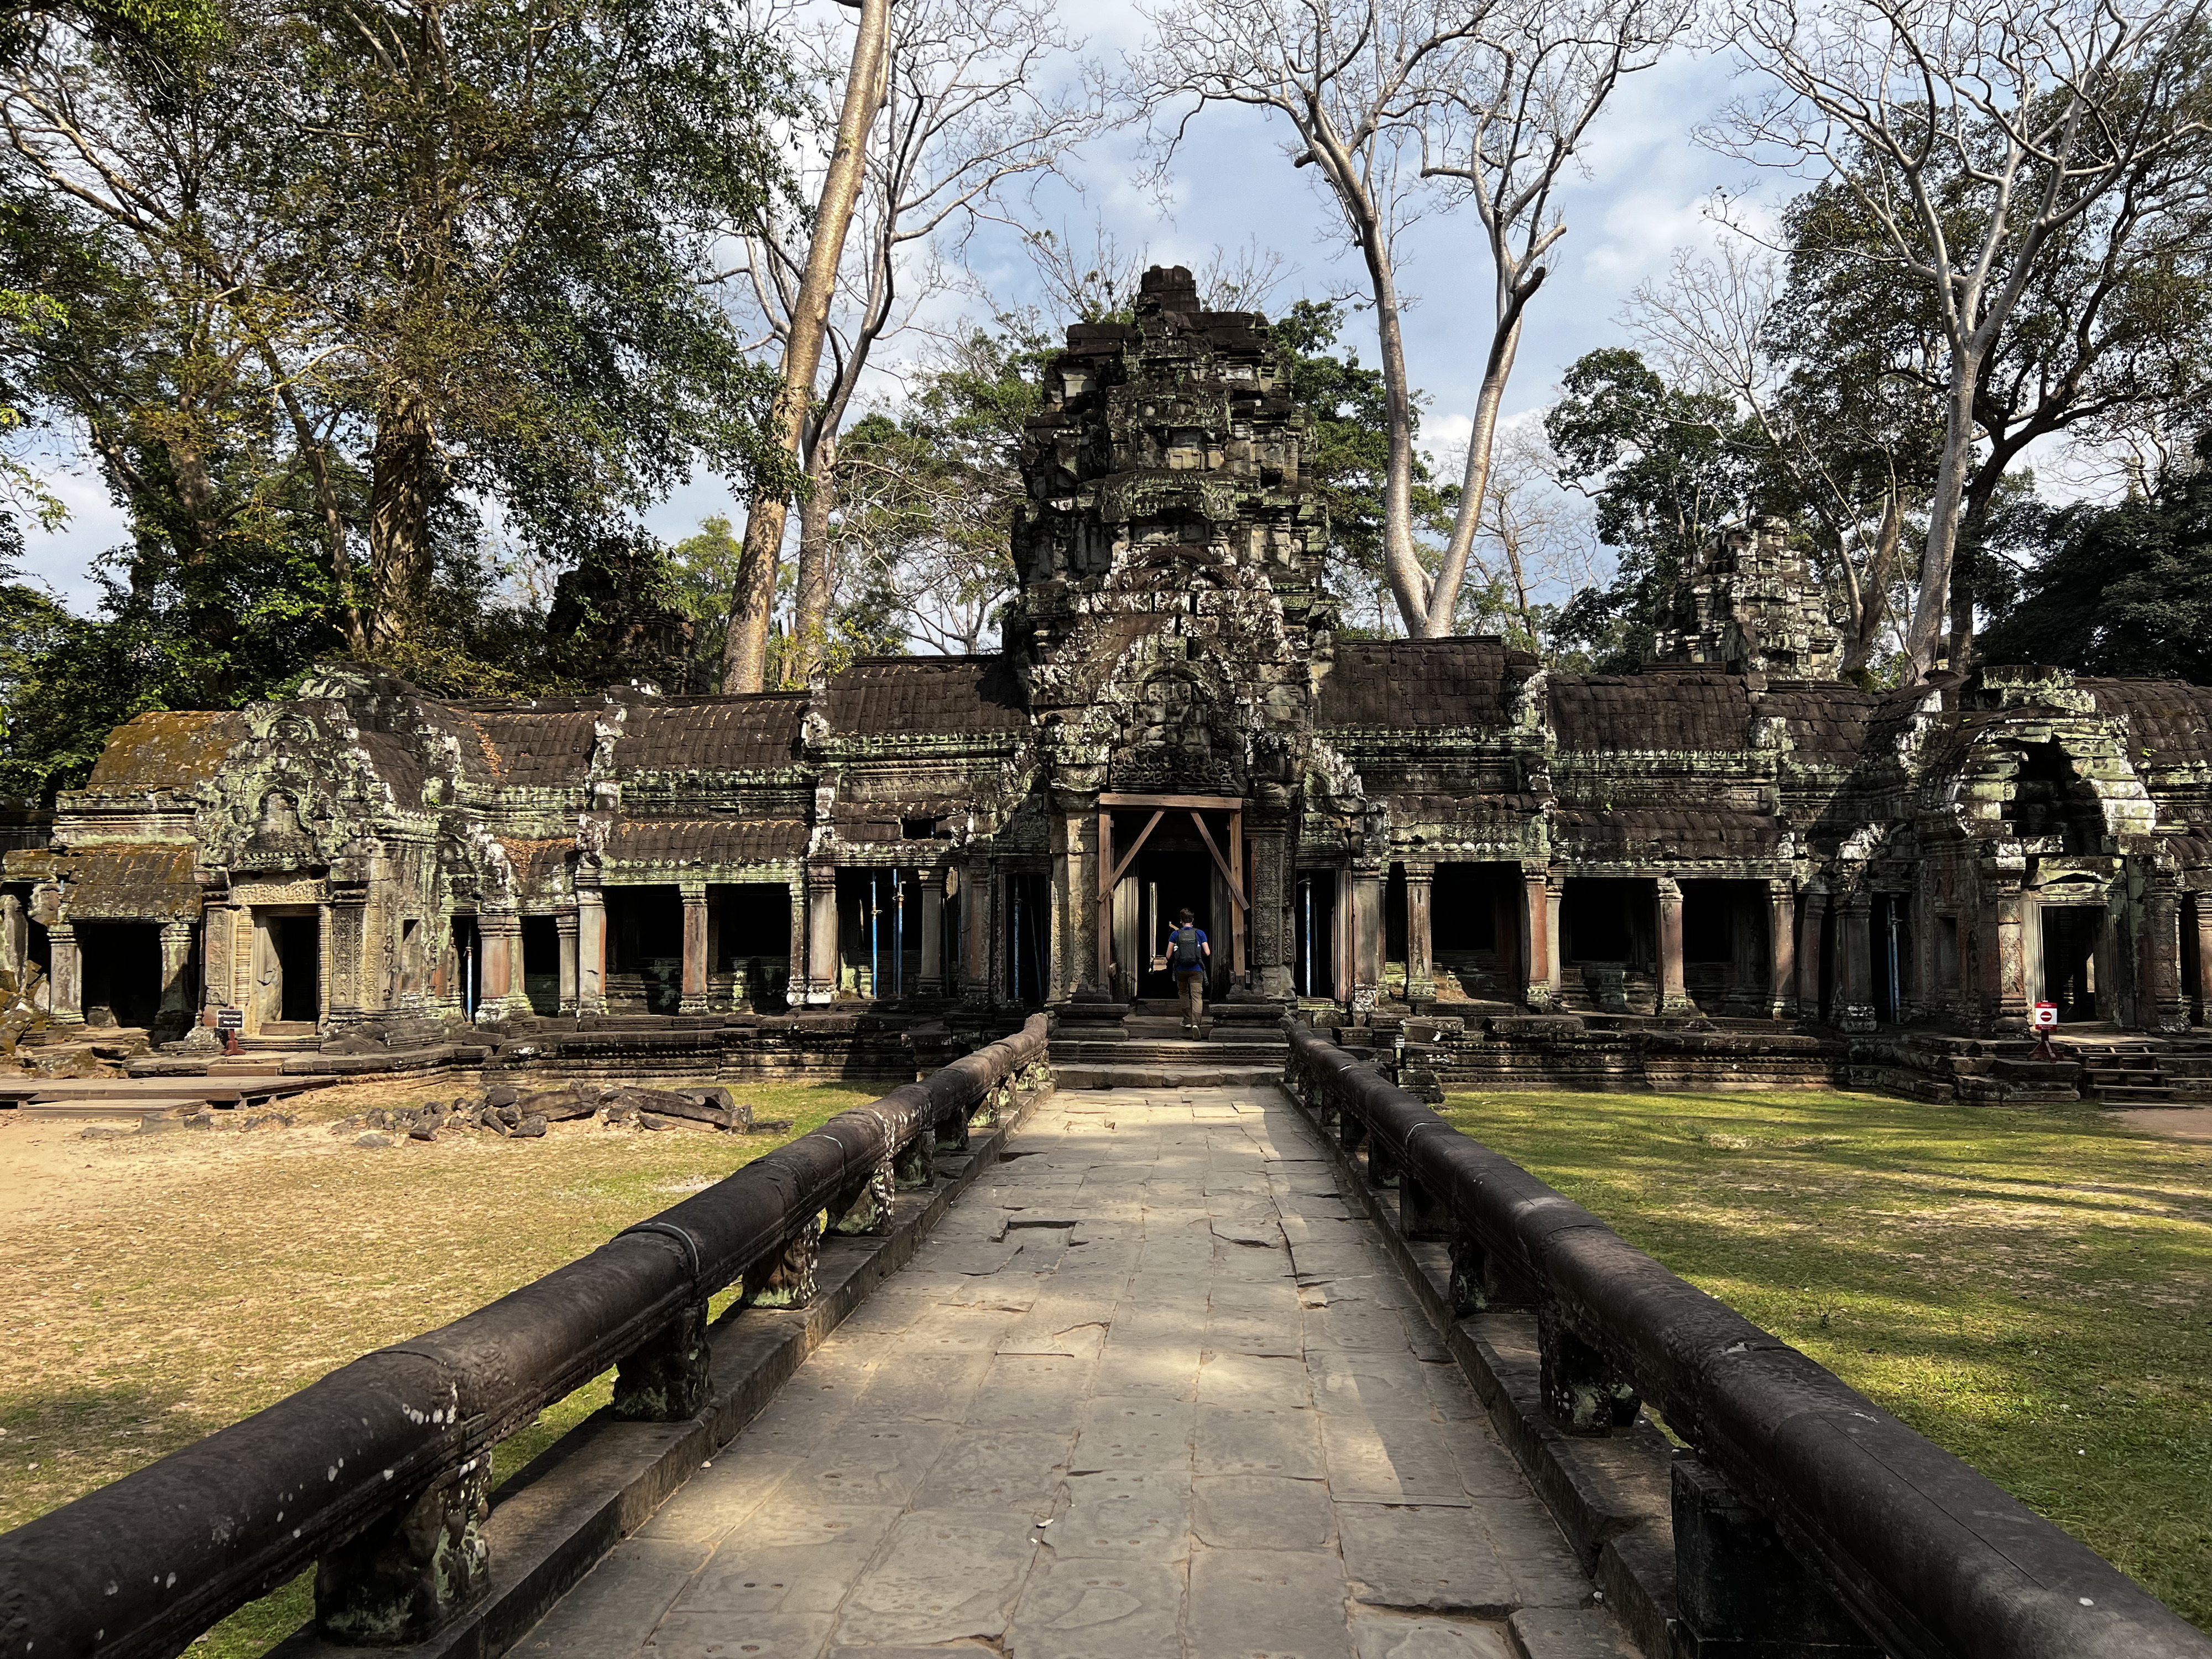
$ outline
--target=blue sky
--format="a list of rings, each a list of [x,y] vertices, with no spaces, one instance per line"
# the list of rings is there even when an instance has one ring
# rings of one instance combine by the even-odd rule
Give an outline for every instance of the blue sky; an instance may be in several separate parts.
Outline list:
[[[1674,248],[1712,239],[1705,210],[1716,187],[1787,194],[1790,180],[1748,179],[1741,165],[1698,146],[1692,132],[1733,91],[1727,59],[1687,47],[1623,83],[1586,146],[1589,176],[1574,179],[1562,198],[1569,229],[1530,318],[1506,408],[1509,418],[1539,410],[1552,398],[1559,372],[1585,350],[1622,339],[1616,315],[1637,283],[1663,272]],[[1147,247],[1156,262],[1202,264],[1210,250],[1258,240],[1298,267],[1277,299],[1358,283],[1358,271],[1327,204],[1279,152],[1275,131],[1260,115],[1215,108],[1197,118],[1174,167],[1173,203],[1164,210],[1140,185],[1137,134],[1121,134],[1079,156],[1069,170],[1080,189],[1051,182],[1035,199],[1035,222],[1087,238],[1095,218],[1126,248]],[[1426,435],[1445,443],[1464,433],[1487,343],[1490,283],[1476,226],[1445,216],[1416,225],[1401,258],[1401,286],[1417,299],[1407,318],[1409,373],[1429,398]],[[123,539],[123,520],[92,468],[58,453],[49,475],[73,515],[58,533],[32,537],[27,570],[82,610],[94,601],[89,561]],[[1011,231],[988,230],[969,245],[969,261],[1000,304],[1036,302],[1036,280]],[[696,477],[649,515],[653,529],[674,540],[712,513],[734,514],[729,489],[718,479]],[[1100,54],[1136,46],[1144,25],[1128,4],[1073,2],[1069,19]],[[1371,320],[1355,316],[1343,341],[1375,362]]]

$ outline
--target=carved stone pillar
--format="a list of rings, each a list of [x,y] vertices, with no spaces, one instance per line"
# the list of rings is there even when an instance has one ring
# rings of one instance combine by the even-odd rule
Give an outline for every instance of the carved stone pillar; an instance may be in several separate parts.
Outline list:
[[[1097,893],[1098,827],[1096,797],[1055,790],[1050,833],[1053,865],[1046,1000],[1062,1001],[1079,990],[1099,987],[1099,931],[1102,925],[1110,927],[1110,913],[1102,916]]]
[[[2008,1032],[2027,1024],[2030,998],[2023,928],[2023,898],[2017,872],[2000,872],[1993,878],[1984,876],[1983,912],[1978,926],[1982,933],[1982,1018],[1993,1029]]]
[[[1799,1019],[1818,1023],[1826,1014],[1820,1000],[1820,970],[1824,944],[1825,916],[1828,896],[1825,889],[1816,884],[1808,888],[1802,896],[1802,916],[1797,957],[1798,971],[1797,1012]]]
[[[1383,873],[1379,870],[1353,869],[1350,882],[1352,918],[1352,1008],[1356,1011],[1371,1011],[1376,1004],[1382,981],[1383,916]]]
[[[606,970],[606,918],[604,891],[596,880],[586,883],[580,878],[576,884],[576,925],[577,961],[576,1008],[581,1015],[605,1015],[607,1011]]]
[[[921,966],[917,990],[922,998],[937,998],[944,994],[943,951],[943,911],[945,895],[945,879],[943,871],[933,868],[921,872]]]
[[[84,1023],[82,1007],[82,980],[81,952],[72,922],[58,921],[48,925],[48,938],[51,957],[51,1018],[57,1025],[80,1025]]]
[[[837,908],[836,868],[834,864],[810,864],[807,868],[807,921],[805,1001],[810,1005],[827,1005],[834,1000],[838,986],[839,939]]]
[[[1771,1019],[1793,1018],[1797,1012],[1797,975],[1795,933],[1795,898],[1787,882],[1770,881],[1768,884],[1769,939],[1767,960],[1768,974],[1765,1015]]]
[[[160,1010],[165,1024],[181,1024],[188,1020],[192,1010],[189,973],[192,941],[192,924],[181,917],[175,917],[162,925],[160,939],[161,969]]]
[[[325,912],[324,960],[327,973],[328,996],[322,1005],[325,1027],[342,1027],[356,1023],[362,1015],[365,1001],[362,988],[369,978],[367,959],[368,890],[366,881],[340,883],[333,877]]]
[[[1683,963],[1682,897],[1679,883],[1670,875],[1656,878],[1656,941],[1658,986],[1657,1012],[1662,1016],[1686,1015],[1697,1012],[1686,994]]]
[[[1871,1031],[1876,1021],[1873,999],[1873,945],[1870,923],[1872,896],[1861,888],[1838,896],[1835,906],[1835,969],[1839,1003],[1831,1022],[1845,1031]]]
[[[579,950],[580,920],[575,911],[557,914],[555,920],[558,945],[558,1005],[561,1013],[572,1015],[578,1012],[580,997],[579,972],[580,959]]]
[[[2143,899],[2144,927],[2140,968],[2142,994],[2139,1000],[2139,1018],[2144,1029],[2164,1032],[2186,1030],[2187,1022],[2181,975],[2179,926],[2181,896],[2178,871],[2152,869]]]
[[[1285,1000],[1295,995],[1294,969],[1297,927],[1290,921],[1291,890],[1287,829],[1277,823],[1255,823],[1248,817],[1244,829],[1252,861],[1249,873],[1252,900],[1248,915],[1248,963],[1254,987],[1262,996]]]
[[[1522,1000],[1532,1012],[1546,1012],[1555,1006],[1559,990],[1553,969],[1554,952],[1551,937],[1553,910],[1549,871],[1542,867],[1523,866],[1518,947]]]
[[[2194,922],[2193,946],[2198,964],[2198,998],[2193,1018],[2198,1025],[2212,1025],[2212,892],[2199,891],[2193,895]]]
[[[15,976],[20,985],[26,964],[28,944],[28,921],[21,900],[14,894],[0,895],[0,968]]]
[[[479,910],[477,923],[483,953],[482,982],[477,1000],[477,1018],[496,1020],[532,1012],[522,985],[521,918],[513,911]]]
[[[708,1012],[708,925],[707,894],[704,881],[687,881],[681,885],[683,926],[679,1013],[690,1016]]]
[[[1432,898],[1434,866],[1408,863],[1405,866],[1407,904],[1407,998],[1409,1002],[1433,1001],[1436,993],[1432,966]]]
[[[993,1001],[990,975],[992,908],[992,878],[988,863],[981,858],[970,859],[960,871],[959,896],[961,905],[961,952],[960,993],[964,1002],[984,1007]]]

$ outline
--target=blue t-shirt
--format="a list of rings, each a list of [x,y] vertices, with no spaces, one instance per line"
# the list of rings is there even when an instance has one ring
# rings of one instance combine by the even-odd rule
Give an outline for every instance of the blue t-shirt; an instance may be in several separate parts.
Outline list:
[[[1185,930],[1179,927],[1170,931],[1167,944],[1167,952],[1170,957],[1171,972],[1181,974],[1202,974],[1205,970],[1203,960],[1195,965],[1179,967],[1174,965],[1174,952],[1178,935]],[[1204,930],[1193,926],[1188,931],[1195,934],[1198,945],[1202,949],[1207,945],[1207,937]]]

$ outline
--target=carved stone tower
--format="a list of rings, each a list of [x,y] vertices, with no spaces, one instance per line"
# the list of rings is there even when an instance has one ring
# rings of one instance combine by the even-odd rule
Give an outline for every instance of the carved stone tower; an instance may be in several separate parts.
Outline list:
[[[1675,591],[1670,615],[1655,634],[1653,662],[1715,665],[1730,672],[1812,679],[1834,678],[1840,659],[1840,642],[1806,561],[1789,543],[1786,521],[1771,517],[1728,528],[1716,536]]]

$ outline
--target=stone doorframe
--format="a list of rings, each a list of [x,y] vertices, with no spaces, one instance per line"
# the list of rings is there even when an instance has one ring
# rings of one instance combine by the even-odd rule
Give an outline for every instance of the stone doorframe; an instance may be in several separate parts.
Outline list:
[[[1112,984],[1112,898],[1119,881],[1131,868],[1153,832],[1169,811],[1187,811],[1224,881],[1231,899],[1231,986],[1240,988],[1246,984],[1249,900],[1244,892],[1243,819],[1245,803],[1243,797],[1101,793],[1098,797],[1098,895],[1097,932],[1098,981],[1102,988]],[[1115,810],[1152,810],[1152,817],[1121,858],[1115,856],[1113,822]],[[1204,819],[1206,811],[1227,812],[1229,853],[1225,858]]]

